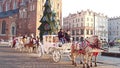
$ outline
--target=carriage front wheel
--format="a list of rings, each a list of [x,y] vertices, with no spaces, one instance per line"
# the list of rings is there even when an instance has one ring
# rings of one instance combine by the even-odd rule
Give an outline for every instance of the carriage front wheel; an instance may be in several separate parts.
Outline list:
[[[53,61],[57,63],[58,62],[61,60],[61,55],[60,50],[54,50],[52,54],[52,57]]]

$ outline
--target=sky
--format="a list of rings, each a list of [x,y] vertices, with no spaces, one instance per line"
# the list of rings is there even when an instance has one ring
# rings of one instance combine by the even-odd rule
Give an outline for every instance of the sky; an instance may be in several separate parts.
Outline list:
[[[65,17],[69,15],[71,12],[71,14],[76,13],[77,13],[78,10],[80,12],[82,10],[86,11],[88,9],[98,13],[103,13],[103,14],[108,16],[109,17],[113,17],[120,16],[120,0],[62,0],[62,16]]]

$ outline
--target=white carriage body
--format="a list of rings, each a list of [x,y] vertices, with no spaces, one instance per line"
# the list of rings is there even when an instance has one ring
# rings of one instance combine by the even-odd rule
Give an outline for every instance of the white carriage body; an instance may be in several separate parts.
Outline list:
[[[54,41],[54,38],[58,36],[56,35],[44,35],[43,38],[43,43],[44,51],[47,52],[49,51],[47,50],[51,47],[55,47],[55,43],[58,43]]]
[[[44,49],[46,52],[50,50],[47,50],[51,47],[52,48],[60,50],[63,52],[70,52],[71,48],[72,43],[71,45],[71,43],[66,43],[62,44],[61,41],[60,43],[57,35],[44,35],[43,38],[43,43]],[[63,46],[59,47],[59,45],[60,44]]]
[[[44,53],[52,55],[53,61],[55,62],[59,62],[61,58],[65,53],[69,53],[69,55],[66,55],[69,57],[71,51],[71,47],[72,43],[68,43],[62,44],[59,40],[57,35],[44,35],[43,38],[43,45],[41,45],[41,48],[43,49],[38,48],[40,49],[39,52],[40,57],[41,55],[42,54],[46,54]],[[42,52],[43,53],[41,53],[41,52]]]

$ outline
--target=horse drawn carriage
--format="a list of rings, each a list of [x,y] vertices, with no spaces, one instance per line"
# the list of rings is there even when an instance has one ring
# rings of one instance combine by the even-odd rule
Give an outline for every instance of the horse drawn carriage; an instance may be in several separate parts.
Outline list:
[[[43,38],[43,44],[40,43],[40,46],[38,48],[38,52],[36,52],[40,55],[39,56],[45,55],[43,54],[47,54],[52,55],[52,58],[54,62],[59,62],[60,61],[62,56],[65,55],[67,55],[69,57],[70,56],[71,48],[72,43],[66,43],[62,44],[59,40],[57,35],[44,35]]]

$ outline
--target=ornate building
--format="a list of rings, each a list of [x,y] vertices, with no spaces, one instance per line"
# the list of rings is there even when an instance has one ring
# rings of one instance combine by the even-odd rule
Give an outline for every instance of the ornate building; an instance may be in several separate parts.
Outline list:
[[[32,32],[35,36],[39,36],[39,33],[38,28],[40,24],[40,22],[39,22],[43,14],[44,8],[44,6],[45,0],[0,0],[0,39],[10,39],[10,37],[22,35],[27,35],[25,34],[30,35]],[[56,14],[56,18],[59,25],[60,24],[61,26],[62,20],[62,0],[51,0],[52,8]]]
[[[85,11],[78,12],[74,14],[69,14],[69,16],[67,16],[67,17],[63,19],[63,27],[64,29],[68,29],[70,30],[72,34],[73,40],[77,41],[81,41],[85,39],[84,38],[90,37],[94,35],[97,35],[100,39],[104,41],[104,40],[108,41],[108,20],[107,22],[108,18],[107,17],[101,14],[99,14],[89,10]]]
[[[69,16],[63,19],[63,26],[64,24],[63,28],[66,29],[70,29],[70,30],[72,34],[73,40],[79,41],[83,41],[85,39],[83,38],[91,37],[94,33],[94,13],[88,10],[86,11],[77,12],[76,14],[69,14]]]

